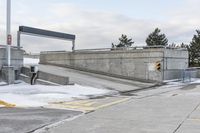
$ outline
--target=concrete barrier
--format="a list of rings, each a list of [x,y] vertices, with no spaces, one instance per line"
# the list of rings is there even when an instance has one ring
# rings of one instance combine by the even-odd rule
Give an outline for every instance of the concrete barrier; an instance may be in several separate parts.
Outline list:
[[[180,78],[180,70],[188,68],[188,51],[181,49],[176,49],[154,48],[150,48],[146,49],[141,49],[123,50],[97,51],[86,51],[64,52],[40,52],[40,64],[48,64],[60,66],[67,67],[80,70],[85,71],[117,77],[136,80],[149,81],[160,81],[167,80],[171,79]],[[161,66],[161,71],[156,70],[156,62],[160,62]]]
[[[193,70],[194,72],[195,70],[195,74],[193,71],[192,77],[196,78],[200,78],[200,67],[193,67],[189,68]]]
[[[68,85],[69,83],[69,77],[65,76],[64,78],[64,76],[60,76],[44,72],[40,71],[39,70],[36,82],[36,84],[51,85]],[[33,75],[30,72],[30,68],[26,67],[22,67],[21,72],[20,79],[28,83],[30,83],[30,77]]]

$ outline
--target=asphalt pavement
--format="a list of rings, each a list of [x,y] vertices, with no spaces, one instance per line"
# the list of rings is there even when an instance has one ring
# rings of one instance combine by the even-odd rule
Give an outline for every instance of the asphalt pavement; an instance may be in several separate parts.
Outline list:
[[[89,109],[89,111],[93,111],[113,105],[124,101],[128,98],[120,97],[116,97],[114,98],[108,98],[103,100],[89,101],[84,102],[84,104],[81,100],[78,104],[77,101],[75,106],[67,103],[63,103],[62,105],[55,105],[49,108],[60,108],[58,109],[36,108],[0,108],[0,133],[30,133],[42,129],[58,122],[76,117],[82,114],[82,108],[86,113],[85,108]],[[116,78],[95,74],[79,71],[71,69],[53,66],[40,65],[39,68],[41,71],[48,72],[58,75],[66,75],[70,77],[70,82],[86,86],[90,86],[98,88],[103,88],[115,90],[120,91],[127,91],[139,89],[148,87],[154,85],[153,83],[146,83],[135,81]],[[73,111],[70,109],[81,110],[79,111]],[[90,105],[92,107],[86,107]],[[62,131],[65,132],[67,131]]]
[[[34,132],[34,131],[44,127],[66,119],[72,118],[78,115],[82,114],[83,113],[78,111],[62,110],[55,109],[35,108],[29,108],[25,109],[21,108],[0,108],[0,133],[29,133]]]
[[[147,88],[153,85],[153,84],[114,78],[101,75],[91,74],[65,68],[50,66],[46,66],[40,65],[40,70],[47,71],[51,71],[52,74],[66,75],[68,74],[72,82],[78,83],[78,84],[91,86],[99,88],[104,88],[113,89],[121,92],[128,91],[128,93],[118,93],[122,95],[103,97],[99,99],[92,99],[81,101],[68,102],[64,103],[59,103],[53,106],[63,109],[28,108],[26,109],[18,108],[0,108],[0,133],[78,133],[200,133],[200,85],[196,84],[190,85],[178,83],[156,87],[147,90],[137,91],[130,91],[131,90],[137,90],[143,88]],[[65,110],[69,109],[82,110],[80,111]],[[81,111],[87,111],[84,115]]]
[[[177,85],[170,85],[168,86],[164,86],[150,90],[134,93],[135,94],[131,99],[119,104],[107,107],[85,115],[74,120],[66,122],[53,128],[49,128],[48,130],[42,130],[39,132],[46,133],[199,133],[200,131],[200,85],[191,85],[187,86]]]

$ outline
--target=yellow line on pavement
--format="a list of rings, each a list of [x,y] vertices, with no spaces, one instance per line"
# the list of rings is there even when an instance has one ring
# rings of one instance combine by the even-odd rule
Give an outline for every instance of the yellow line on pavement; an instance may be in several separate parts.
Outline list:
[[[114,105],[130,100],[132,98],[123,98],[123,99],[112,102],[104,104],[100,102],[88,100],[78,101],[65,102],[51,103],[55,106],[63,108],[74,109],[85,111],[93,111],[95,110],[104,108]],[[98,105],[99,104],[101,105]]]
[[[189,118],[188,120],[196,121],[200,122],[200,118]]]
[[[80,106],[66,105],[62,105],[66,108],[74,109],[78,109],[86,111],[91,111],[96,109],[93,107],[88,107]]]
[[[100,109],[111,106],[121,103],[125,102],[131,99],[132,98],[124,98],[124,99],[116,101],[106,104],[96,107],[95,110]]]
[[[15,104],[11,104],[4,101],[0,100],[0,105],[4,105],[2,106],[10,108],[17,106]]]
[[[62,105],[71,105],[84,106],[91,106],[97,102],[87,101],[76,101],[74,102],[70,102],[62,103]]]

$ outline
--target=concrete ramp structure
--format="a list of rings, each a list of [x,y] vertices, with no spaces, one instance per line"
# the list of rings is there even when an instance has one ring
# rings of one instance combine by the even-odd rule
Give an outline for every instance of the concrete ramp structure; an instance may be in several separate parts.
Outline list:
[[[127,79],[143,81],[147,82],[161,82],[165,80],[168,80],[181,78],[181,74],[183,70],[188,68],[188,51],[184,49],[172,49],[164,47],[154,48],[146,47],[141,48],[131,48],[123,50],[109,49],[99,50],[101,49],[93,50],[77,50],[73,52],[41,52],[40,59],[40,64],[47,64],[65,67],[85,71],[110,76]],[[157,63],[161,64],[160,65],[160,69],[157,69]]]

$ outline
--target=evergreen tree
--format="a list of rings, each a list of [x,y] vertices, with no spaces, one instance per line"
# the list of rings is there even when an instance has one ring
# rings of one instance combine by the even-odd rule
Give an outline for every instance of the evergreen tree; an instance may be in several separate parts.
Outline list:
[[[112,49],[116,47],[115,46],[113,42],[111,45]]]
[[[200,30],[196,30],[197,34],[198,35],[194,35],[192,41],[188,47],[189,55],[189,60],[190,66],[194,66],[196,65],[200,66]]]
[[[176,44],[173,42],[173,43],[168,45],[169,47],[174,48],[178,45]]]
[[[168,44],[168,40],[165,35],[166,34],[160,34],[161,30],[157,28],[154,30],[155,31],[150,34],[149,35],[146,40],[147,47],[148,46],[159,46],[157,45],[167,46]]]
[[[172,43],[172,44],[167,45],[171,48],[183,48],[187,49],[188,47],[188,45],[183,43],[179,44]]]
[[[183,48],[188,48],[188,45],[183,43],[181,43],[180,47]]]
[[[124,47],[131,47],[133,43],[134,45],[134,42],[133,42],[131,37],[130,39],[126,36],[128,35],[121,34],[123,35],[119,38],[119,42],[120,41],[118,45],[116,45],[117,48]]]

